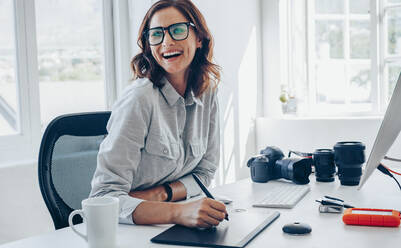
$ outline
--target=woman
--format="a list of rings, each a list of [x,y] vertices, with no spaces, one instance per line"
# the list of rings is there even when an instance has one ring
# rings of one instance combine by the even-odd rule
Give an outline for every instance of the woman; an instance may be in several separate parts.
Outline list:
[[[173,203],[199,194],[200,189],[191,175],[196,174],[205,184],[209,185],[219,162],[219,140],[218,103],[215,89],[220,78],[219,67],[211,62],[213,44],[212,37],[200,12],[189,0],[161,0],[153,5],[148,11],[140,27],[138,43],[142,51],[132,59],[131,65],[136,79],[124,92],[114,106],[107,128],[109,133],[100,146],[97,168],[93,178],[91,196],[112,195],[120,198],[120,223],[153,224],[175,223],[191,227],[207,227],[217,226],[225,217],[226,209],[223,203],[208,198],[182,203]]]

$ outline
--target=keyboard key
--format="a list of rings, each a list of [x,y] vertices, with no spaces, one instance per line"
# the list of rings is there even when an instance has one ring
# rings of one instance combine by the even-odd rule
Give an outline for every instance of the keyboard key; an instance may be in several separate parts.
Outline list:
[[[280,208],[292,208],[310,191],[310,187],[306,185],[300,185],[288,183],[274,182],[267,190],[267,191],[263,198],[252,205],[254,207]]]

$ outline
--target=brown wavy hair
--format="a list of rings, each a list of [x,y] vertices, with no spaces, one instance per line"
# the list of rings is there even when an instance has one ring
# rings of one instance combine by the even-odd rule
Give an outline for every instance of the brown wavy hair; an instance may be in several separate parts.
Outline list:
[[[141,50],[131,61],[131,65],[134,75],[134,79],[141,78],[149,78],[156,87],[162,88],[161,78],[165,75],[165,71],[156,61],[152,56],[150,46],[146,38],[145,31],[149,29],[149,24],[151,19],[156,12],[164,8],[173,7],[179,11],[191,22],[196,25],[194,29],[198,39],[202,40],[202,46],[196,50],[194,57],[190,65],[187,81],[188,83],[187,88],[189,87],[198,98],[212,83],[215,88],[220,80],[220,67],[212,62],[213,56],[213,49],[214,45],[213,38],[206,24],[204,17],[196,6],[189,0],[160,0],[152,5],[145,15],[139,30],[137,43]]]

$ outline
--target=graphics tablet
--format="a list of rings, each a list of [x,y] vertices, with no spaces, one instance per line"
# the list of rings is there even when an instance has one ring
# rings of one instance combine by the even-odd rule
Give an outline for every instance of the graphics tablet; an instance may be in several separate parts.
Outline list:
[[[244,247],[257,235],[276,219],[280,216],[279,212],[275,211],[265,213],[251,212],[246,210],[244,211],[233,211],[229,213],[230,220],[221,222],[216,228],[206,229],[190,228],[179,225],[175,225],[151,239],[152,242],[159,243],[177,245],[213,247],[225,247],[240,248]]]

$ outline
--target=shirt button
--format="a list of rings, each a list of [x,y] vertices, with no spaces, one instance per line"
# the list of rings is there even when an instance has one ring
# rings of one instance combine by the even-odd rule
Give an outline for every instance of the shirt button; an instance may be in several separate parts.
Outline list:
[[[163,153],[166,154],[168,153],[168,151],[165,147],[165,149],[163,149]]]

